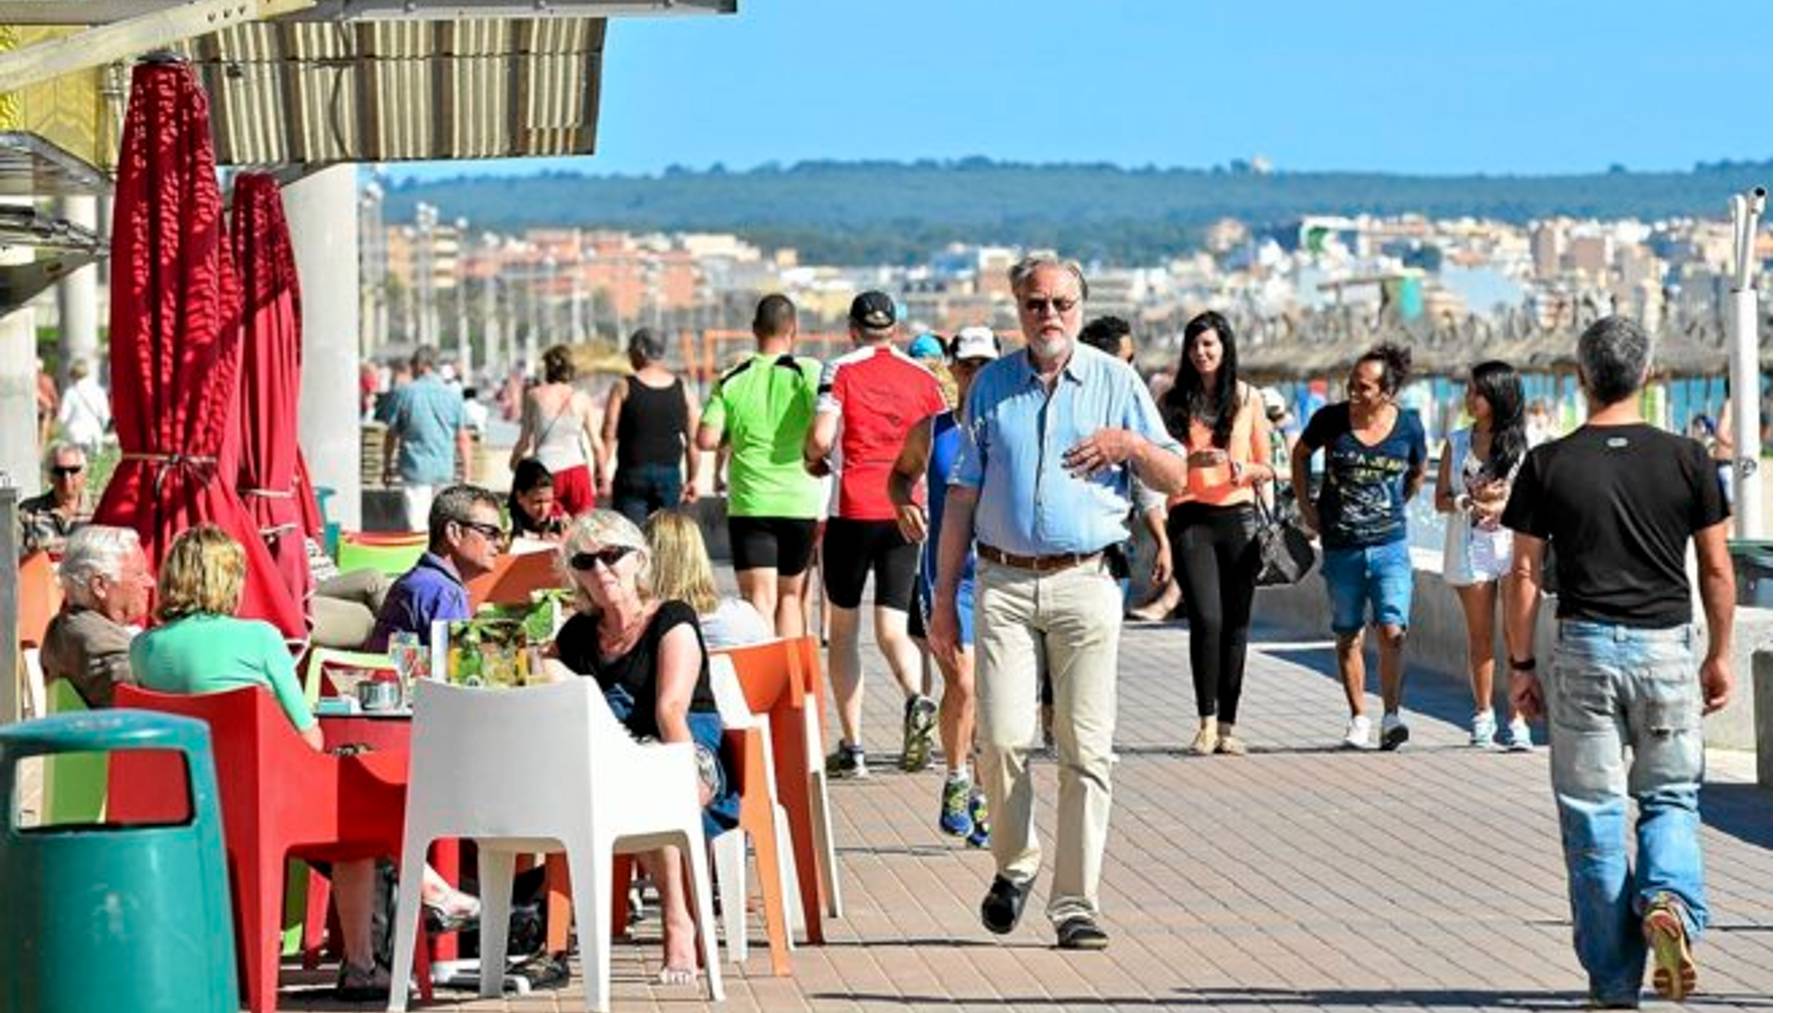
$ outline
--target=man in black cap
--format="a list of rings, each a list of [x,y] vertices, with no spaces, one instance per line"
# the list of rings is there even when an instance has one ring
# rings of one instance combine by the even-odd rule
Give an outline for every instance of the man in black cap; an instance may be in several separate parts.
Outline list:
[[[858,647],[860,607],[869,572],[875,570],[875,632],[877,642],[907,696],[901,768],[912,772],[928,763],[936,720],[935,705],[921,693],[921,658],[905,627],[920,550],[901,533],[887,490],[887,478],[913,424],[946,409],[941,387],[933,372],[892,347],[898,315],[892,299],[881,291],[868,291],[852,300],[848,328],[855,350],[828,363],[822,372],[814,419],[805,450],[807,466],[822,474],[828,469],[837,474],[822,549],[826,593],[830,605],[828,665],[844,731],[838,750],[828,761],[828,773],[859,778],[867,773],[861,737],[862,674]]]

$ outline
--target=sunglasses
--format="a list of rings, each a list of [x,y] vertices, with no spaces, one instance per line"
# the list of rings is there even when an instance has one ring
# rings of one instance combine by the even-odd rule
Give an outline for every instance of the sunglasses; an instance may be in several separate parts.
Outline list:
[[[593,570],[597,564],[602,564],[609,568],[613,567],[624,558],[637,550],[633,547],[612,545],[603,547],[593,552],[578,552],[571,555],[568,564],[571,569],[578,572],[588,572]]]
[[[85,470],[85,465],[80,466],[53,466],[50,470],[51,475],[58,478],[68,477],[80,474]]]
[[[1061,298],[1051,299],[1040,297],[1025,300],[1024,305],[1027,312],[1035,316],[1047,315],[1053,308],[1057,315],[1065,315],[1072,311],[1078,304],[1078,300],[1071,298]]]
[[[490,542],[497,544],[504,539],[504,530],[498,526],[467,520],[459,520],[455,522],[467,530],[475,532],[481,535]]]

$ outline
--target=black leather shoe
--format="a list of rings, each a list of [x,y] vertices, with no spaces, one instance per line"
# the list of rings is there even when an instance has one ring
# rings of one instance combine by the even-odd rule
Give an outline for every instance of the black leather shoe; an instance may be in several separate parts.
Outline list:
[[[1108,946],[1109,938],[1093,919],[1083,915],[1076,915],[1065,920],[1056,927],[1058,948],[1070,950],[1103,950]]]
[[[997,876],[981,904],[980,911],[983,925],[990,931],[997,934],[1007,934],[1015,929],[1036,877],[1021,884],[1016,884],[1002,876]]]

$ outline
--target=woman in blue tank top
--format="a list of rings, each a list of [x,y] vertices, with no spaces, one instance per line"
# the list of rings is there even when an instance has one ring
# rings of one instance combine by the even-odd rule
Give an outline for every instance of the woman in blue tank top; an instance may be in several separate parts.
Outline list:
[[[920,420],[911,430],[889,477],[888,490],[903,535],[924,545],[908,630],[923,649],[934,588],[939,577],[938,542],[949,480],[962,448],[961,407]],[[975,625],[973,612],[975,559],[972,545],[955,576],[962,642],[953,656],[935,658],[946,677],[940,719],[947,770],[940,813],[940,827],[944,832],[965,838],[973,847],[986,842],[987,824],[985,801],[969,773],[974,721],[972,643]],[[997,343],[990,328],[972,327],[961,330],[950,346],[951,371],[957,385],[958,405],[963,404],[979,370],[998,356]],[[919,478],[925,478],[926,500],[923,509],[916,498]]]

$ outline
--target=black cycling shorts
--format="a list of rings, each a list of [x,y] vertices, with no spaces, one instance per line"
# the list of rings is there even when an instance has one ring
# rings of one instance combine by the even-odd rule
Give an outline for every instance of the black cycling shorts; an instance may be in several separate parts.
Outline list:
[[[826,522],[822,551],[823,574],[828,602],[837,607],[849,609],[859,608],[870,569],[875,572],[875,601],[877,605],[901,611],[909,609],[921,546],[906,540],[894,520],[861,520],[833,517]]]
[[[729,516],[728,531],[734,569],[738,571],[767,568],[775,568],[779,576],[790,577],[801,575],[810,566],[818,522],[807,518],[753,517]]]

